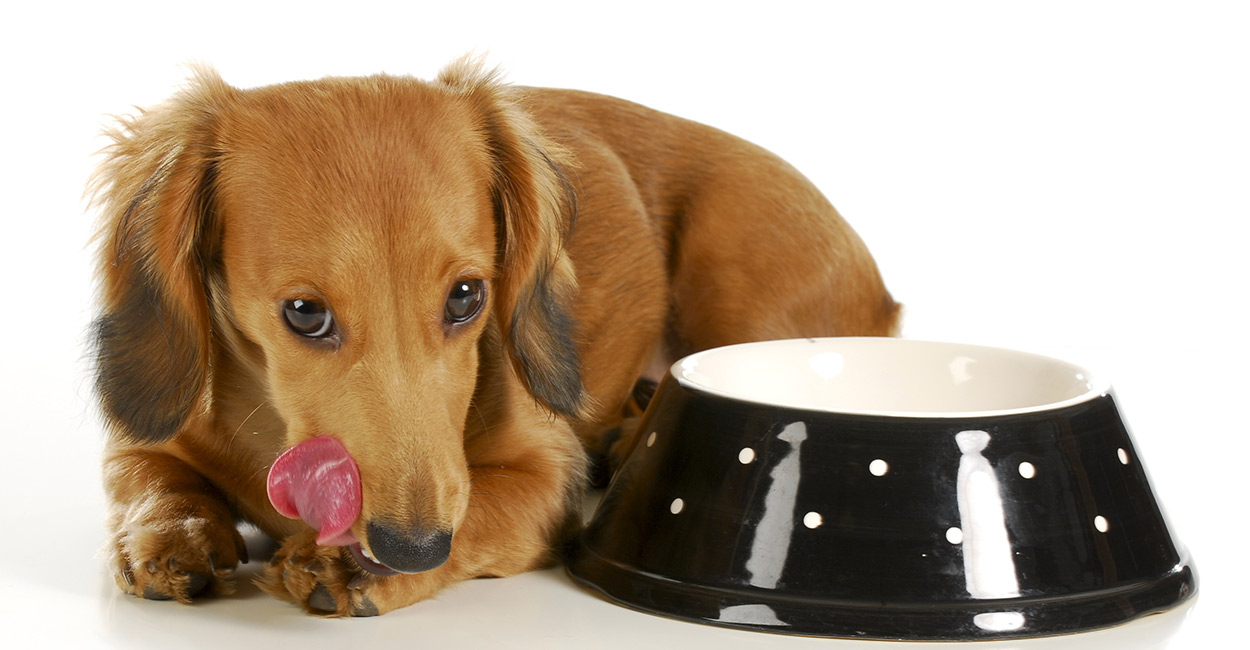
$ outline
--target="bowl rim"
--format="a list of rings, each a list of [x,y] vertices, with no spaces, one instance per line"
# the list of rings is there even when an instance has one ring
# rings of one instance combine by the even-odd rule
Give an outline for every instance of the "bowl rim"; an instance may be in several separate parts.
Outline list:
[[[712,348],[691,354],[678,360],[669,367],[668,375],[685,389],[715,397],[780,409],[803,412],[908,419],[936,419],[945,420],[990,418],[1041,413],[1067,408],[1110,394],[1112,386],[1097,373],[1092,372],[1085,366],[1051,356],[1009,348],[965,343],[886,337],[808,337],[747,342]],[[1088,388],[1079,395],[1047,403],[1015,408],[962,411],[912,411],[821,407],[755,399],[748,395],[711,387],[690,379],[683,370],[706,356],[724,353],[729,350],[751,347],[791,345],[799,341],[818,343],[835,343],[841,345],[872,345],[942,347],[973,352],[1013,355],[1023,359],[1068,367],[1087,383]]]

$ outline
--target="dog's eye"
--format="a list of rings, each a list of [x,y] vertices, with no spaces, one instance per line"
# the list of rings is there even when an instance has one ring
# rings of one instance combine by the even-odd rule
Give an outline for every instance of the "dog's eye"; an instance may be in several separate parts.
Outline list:
[[[302,299],[285,300],[282,309],[282,313],[288,327],[298,334],[311,338],[321,338],[332,334],[334,325],[333,318],[329,310],[323,305],[315,301]]]
[[[479,311],[483,302],[484,292],[484,285],[481,280],[473,279],[464,279],[455,281],[448,295],[445,310],[445,318],[447,322],[455,324],[465,322],[472,319]]]

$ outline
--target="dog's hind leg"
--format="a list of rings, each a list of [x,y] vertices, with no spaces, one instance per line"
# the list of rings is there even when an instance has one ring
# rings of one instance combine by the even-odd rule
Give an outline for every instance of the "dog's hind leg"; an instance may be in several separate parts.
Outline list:
[[[672,274],[673,323],[680,356],[713,347],[758,340],[828,336],[883,336],[895,333],[899,308],[886,289],[873,259],[861,239],[810,182],[782,160],[760,151],[762,155],[729,157],[703,185],[681,220]]]

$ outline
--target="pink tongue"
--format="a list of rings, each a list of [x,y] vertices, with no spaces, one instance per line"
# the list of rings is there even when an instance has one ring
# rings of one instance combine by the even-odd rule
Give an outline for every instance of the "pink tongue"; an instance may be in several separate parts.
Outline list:
[[[322,436],[305,441],[287,450],[276,459],[269,472],[267,484],[268,497],[276,510],[286,517],[301,519],[318,531],[316,542],[321,545],[332,546],[349,545],[357,541],[348,529],[359,516],[361,504],[361,488],[357,466],[341,442],[332,437]]]

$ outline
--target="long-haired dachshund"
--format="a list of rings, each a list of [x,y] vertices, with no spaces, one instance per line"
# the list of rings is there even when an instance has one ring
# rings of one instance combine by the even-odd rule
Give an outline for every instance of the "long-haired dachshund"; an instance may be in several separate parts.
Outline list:
[[[889,335],[899,315],[864,244],[809,181],[772,154],[721,131],[612,98],[582,92],[511,87],[467,59],[449,66],[432,83],[401,77],[334,78],[241,90],[203,69],[173,99],[118,124],[96,179],[101,313],[93,326],[98,396],[110,432],[103,472],[108,495],[113,569],[121,590],[155,600],[229,592],[234,569],[247,555],[235,522],[250,521],[281,543],[258,581],[266,591],[318,615],[373,615],[415,603],[464,578],[511,575],[549,564],[578,523],[590,452],[629,450],[639,380],[657,380],[674,359],[701,349],[751,340],[834,335]]]

